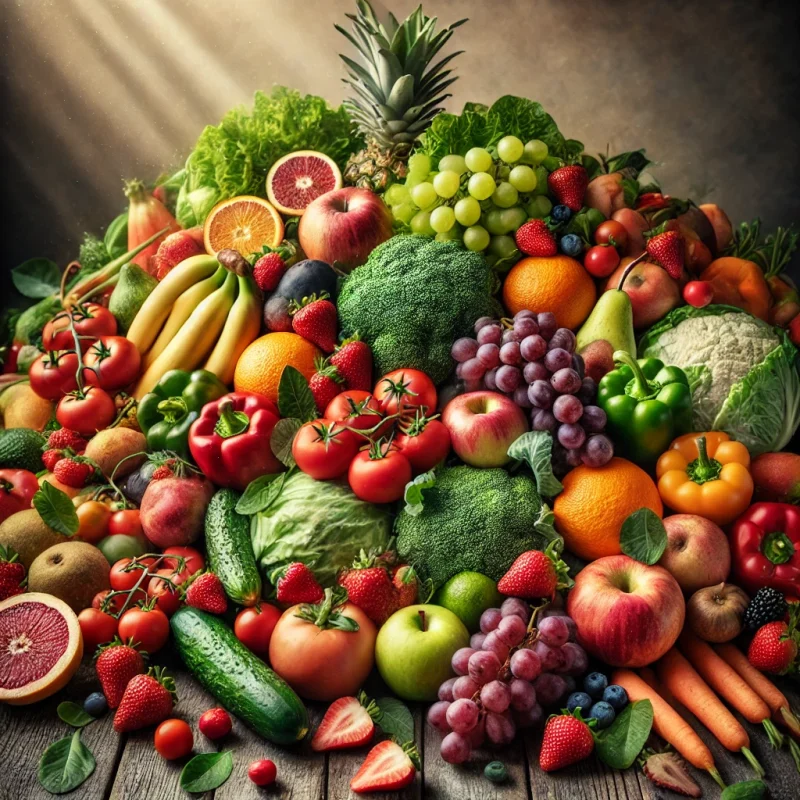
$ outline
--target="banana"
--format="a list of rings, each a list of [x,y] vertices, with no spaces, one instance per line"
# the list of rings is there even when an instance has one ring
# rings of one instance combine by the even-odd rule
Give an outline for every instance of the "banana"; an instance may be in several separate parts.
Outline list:
[[[163,279],[147,298],[132,322],[126,337],[134,343],[141,354],[145,354],[155,340],[173,305],[180,295],[190,287],[213,274],[220,265],[215,256],[197,255],[182,261]]]
[[[189,287],[177,298],[167,319],[153,344],[142,359],[142,369],[146,370],[165,349],[184,323],[187,321],[198,304],[222,285],[228,273],[224,267],[220,266],[213,275]]]
[[[205,360],[221,332],[234,303],[237,289],[237,276],[229,272],[222,286],[207,297],[201,302],[161,354],[147,369],[134,388],[133,395],[138,402],[160,379],[167,371],[174,369],[193,370]]]
[[[251,276],[239,276],[239,294],[227,319],[221,335],[204,366],[206,370],[213,372],[223,383],[231,385],[236,364],[243,351],[257,336],[260,330],[262,313],[262,295]]]

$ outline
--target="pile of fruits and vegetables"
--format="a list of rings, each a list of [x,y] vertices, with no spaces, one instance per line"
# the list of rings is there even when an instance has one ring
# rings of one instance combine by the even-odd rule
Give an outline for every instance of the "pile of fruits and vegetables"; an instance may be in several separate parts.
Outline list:
[[[37,257],[13,270],[14,285],[31,305],[5,311],[0,442],[0,702],[28,705],[53,695],[93,658],[97,690],[62,713],[78,725],[112,712],[117,733],[153,727],[155,748],[166,759],[187,759],[181,783],[189,792],[211,790],[229,776],[236,751],[188,758],[195,743],[189,725],[173,716],[175,683],[158,659],[171,652],[219,703],[199,717],[201,735],[219,740],[241,723],[275,744],[290,747],[309,736],[314,751],[359,747],[364,758],[350,785],[355,792],[403,788],[420,766],[407,703],[424,703],[445,762],[506,781],[501,751],[525,728],[541,739],[540,767],[551,772],[594,757],[617,769],[641,768],[656,785],[699,797],[694,771],[706,771],[726,786],[709,750],[676,709],[678,702],[761,779],[765,773],[734,710],[775,748],[788,747],[800,771],[800,720],[773,679],[800,669],[800,455],[783,451],[800,424],[800,297],[785,271],[799,240],[795,229],[763,230],[758,220],[735,227],[721,208],[669,196],[657,183],[644,150],[594,158],[533,100],[510,96],[445,112],[455,54],[441,56],[463,20],[442,29],[419,9],[404,21],[378,19],[367,1],[360,0],[343,33],[349,100],[335,110],[322,99],[279,87],[205,129],[180,170],[151,182],[125,181],[126,206],[101,235],[87,234],[76,259],[63,268]],[[47,790],[67,791],[87,778],[94,762],[78,731],[43,754],[39,777]],[[259,786],[281,780],[281,764],[263,759],[248,772]],[[306,702],[325,704],[323,723],[310,730]],[[365,695],[365,681],[385,683],[384,698]]]

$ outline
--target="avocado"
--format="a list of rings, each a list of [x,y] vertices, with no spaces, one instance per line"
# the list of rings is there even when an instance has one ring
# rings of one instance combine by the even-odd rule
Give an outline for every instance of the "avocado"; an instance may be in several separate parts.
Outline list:
[[[26,428],[12,428],[0,431],[0,467],[5,468],[25,469],[35,473],[45,469],[42,460],[42,449],[46,443],[45,437],[39,432]]]

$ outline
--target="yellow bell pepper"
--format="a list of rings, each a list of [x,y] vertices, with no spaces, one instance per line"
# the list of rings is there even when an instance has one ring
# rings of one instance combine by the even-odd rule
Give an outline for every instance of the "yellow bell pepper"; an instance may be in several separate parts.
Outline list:
[[[719,525],[729,524],[749,507],[755,487],[749,471],[750,457],[747,448],[740,442],[732,441],[726,433],[714,431],[703,433],[690,433],[675,439],[668,450],[660,456],[656,468],[659,492],[664,503],[676,512],[704,516]]]

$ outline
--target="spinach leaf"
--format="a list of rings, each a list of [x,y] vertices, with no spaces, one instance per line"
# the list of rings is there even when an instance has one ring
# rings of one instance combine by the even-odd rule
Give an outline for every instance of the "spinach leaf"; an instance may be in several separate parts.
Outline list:
[[[75,507],[69,497],[63,492],[48,482],[43,482],[41,489],[34,494],[32,501],[34,507],[47,525],[57,531],[67,536],[72,536],[78,531],[79,523]]]
[[[313,395],[304,376],[294,367],[287,365],[281,375],[278,391],[278,405],[280,413],[283,418],[296,418],[302,423],[318,418],[316,405]]]
[[[660,559],[667,545],[667,536],[665,528],[660,518],[650,508],[641,508],[630,515],[622,524],[620,535],[620,546],[623,553],[644,564],[653,565]]]
[[[228,780],[233,768],[233,760],[231,751],[224,751],[199,754],[191,759],[184,767],[180,776],[180,785],[185,791],[193,793],[202,793],[216,789]]]
[[[79,705],[71,701],[64,701],[57,706],[57,713],[60,719],[72,727],[80,728],[85,726],[96,720]]]
[[[293,467],[296,463],[292,454],[292,444],[295,436],[302,424],[299,419],[293,418],[286,418],[278,421],[273,429],[270,441],[270,448],[277,459],[283,464],[288,467]]]
[[[523,434],[512,443],[508,450],[509,457],[528,464],[534,475],[540,496],[545,497],[552,497],[560,493],[563,489],[561,482],[554,476],[552,468],[552,448],[553,442],[552,435],[545,431],[534,431]]]
[[[615,769],[626,769],[632,765],[644,746],[650,734],[653,721],[653,709],[650,700],[641,700],[628,705],[616,718],[610,727],[597,733],[595,737],[597,755],[607,765]]]
[[[40,759],[38,771],[38,779],[41,785],[49,792],[53,794],[61,794],[69,792],[81,785],[93,772],[96,766],[95,757],[79,738],[82,730],[78,729],[70,736],[55,742],[47,748]]]
[[[34,258],[24,262],[13,269],[11,275],[15,287],[24,297],[39,299],[47,297],[58,291],[60,287],[61,273],[57,265],[48,259],[42,258]]]

